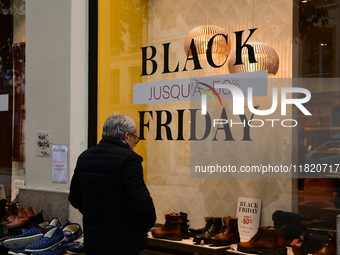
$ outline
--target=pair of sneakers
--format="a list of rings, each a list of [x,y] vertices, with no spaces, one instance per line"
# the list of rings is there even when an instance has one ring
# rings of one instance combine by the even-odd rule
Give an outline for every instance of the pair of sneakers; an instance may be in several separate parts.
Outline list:
[[[6,239],[2,244],[9,249],[8,254],[17,255],[25,254],[29,253],[32,255],[61,255],[67,253],[61,242],[65,239],[61,228],[57,226],[52,228],[43,234],[41,231],[34,227],[30,228],[26,231],[23,234]]]
[[[50,229],[56,226],[60,227],[62,230],[63,234],[65,238],[62,242],[63,244],[72,242],[82,236],[82,230],[81,226],[77,223],[73,223],[67,219],[63,225],[58,217],[54,217],[50,222],[46,221],[38,225],[38,229],[43,233],[47,232]]]
[[[28,254],[26,253],[37,254],[39,251],[39,255],[55,255],[64,254],[66,251],[62,244],[68,243],[73,241],[79,238],[82,234],[82,230],[81,226],[77,223],[73,223],[67,219],[63,225],[58,217],[54,217],[52,220],[43,222],[36,226],[30,228],[22,234],[6,239],[3,243],[4,246],[9,249],[9,254]]]

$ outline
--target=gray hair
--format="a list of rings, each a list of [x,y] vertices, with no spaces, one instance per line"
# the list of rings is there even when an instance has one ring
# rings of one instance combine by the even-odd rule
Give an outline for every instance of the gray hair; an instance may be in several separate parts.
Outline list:
[[[103,126],[103,130],[102,137],[111,137],[121,139],[123,139],[126,132],[129,132],[131,135],[136,129],[136,125],[134,119],[133,119],[127,115],[123,114],[111,114],[106,120]]]

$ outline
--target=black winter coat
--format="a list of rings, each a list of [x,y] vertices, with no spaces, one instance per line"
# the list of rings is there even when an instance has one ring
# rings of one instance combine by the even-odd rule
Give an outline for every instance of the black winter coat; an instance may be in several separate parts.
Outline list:
[[[71,183],[69,196],[69,200],[73,207],[77,208],[83,215],[84,239],[84,245],[87,255],[100,255],[132,253],[141,251],[145,248],[147,232],[154,225],[156,218],[155,209],[152,199],[143,179],[143,171],[141,163],[143,159],[137,154],[129,149],[128,145],[117,139],[105,137],[101,140],[99,144],[86,150],[79,156]]]

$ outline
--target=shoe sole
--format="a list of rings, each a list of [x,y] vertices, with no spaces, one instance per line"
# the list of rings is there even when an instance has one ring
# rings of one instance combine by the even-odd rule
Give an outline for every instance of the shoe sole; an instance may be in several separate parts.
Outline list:
[[[27,255],[24,253],[20,253],[10,252],[9,250],[8,254],[13,255]]]
[[[26,237],[9,239],[5,240],[3,243],[4,246],[9,249],[22,249],[26,247],[28,245],[36,241],[42,237],[44,235],[42,234],[36,234],[38,235],[34,235]]]
[[[25,252],[39,252],[48,250],[53,248],[60,244],[64,239],[60,240],[59,242],[55,243],[52,245],[51,246],[39,249],[25,249]]]
[[[11,251],[8,251],[8,254],[13,255],[20,255],[25,253],[20,253],[19,251],[19,253]]]

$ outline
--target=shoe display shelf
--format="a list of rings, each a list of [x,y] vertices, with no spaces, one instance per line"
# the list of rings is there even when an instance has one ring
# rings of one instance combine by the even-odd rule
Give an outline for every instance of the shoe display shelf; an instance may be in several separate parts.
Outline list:
[[[141,252],[140,255],[260,255],[258,254],[254,254],[241,252],[237,251],[237,247],[235,243],[229,246],[223,246],[201,245],[193,243],[193,238],[187,239],[182,239],[182,241],[175,241],[167,239],[160,239],[149,236],[147,241],[147,245],[146,249]],[[294,255],[291,247],[287,247],[287,255]]]
[[[220,246],[202,245],[193,243],[193,238],[187,239],[182,239],[182,241],[175,241],[167,239],[160,239],[152,237],[150,233],[147,242],[147,246],[145,250],[140,253],[140,255],[158,255],[156,254],[169,255],[171,254],[176,255],[191,255],[195,254],[204,255],[225,255],[227,254],[226,250],[230,248],[230,246]]]

